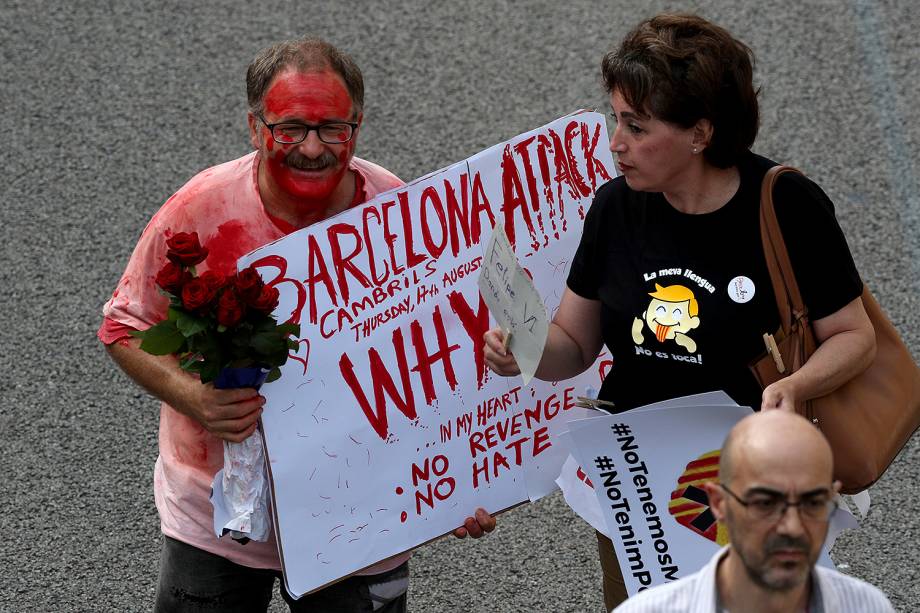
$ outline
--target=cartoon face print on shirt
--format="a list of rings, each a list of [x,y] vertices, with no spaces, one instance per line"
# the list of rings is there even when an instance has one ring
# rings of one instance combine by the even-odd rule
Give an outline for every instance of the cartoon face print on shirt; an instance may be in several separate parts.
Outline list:
[[[656,283],[654,292],[649,293],[652,299],[644,313],[634,319],[632,330],[633,341],[640,346],[644,341],[643,332],[646,326],[660,343],[673,341],[691,354],[696,352],[696,342],[687,334],[701,325],[698,315],[698,304],[691,290],[681,285],[662,286]]]

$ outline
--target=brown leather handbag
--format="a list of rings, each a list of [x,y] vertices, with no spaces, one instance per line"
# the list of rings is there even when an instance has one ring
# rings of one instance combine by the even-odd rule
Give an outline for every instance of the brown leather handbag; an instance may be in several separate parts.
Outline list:
[[[877,346],[876,358],[866,370],[829,394],[803,402],[795,409],[815,424],[830,442],[834,455],[834,476],[842,482],[842,492],[852,494],[866,489],[881,476],[920,425],[920,370],[897,332],[871,293],[864,287],[861,298],[875,330]],[[768,171],[762,183],[760,215],[761,237],[781,320],[779,329],[772,334],[763,334],[768,351],[749,366],[762,387],[798,370],[818,347],[806,307],[802,300],[776,216],[773,201],[773,188],[777,178],[784,172],[800,172],[788,166],[775,166]]]

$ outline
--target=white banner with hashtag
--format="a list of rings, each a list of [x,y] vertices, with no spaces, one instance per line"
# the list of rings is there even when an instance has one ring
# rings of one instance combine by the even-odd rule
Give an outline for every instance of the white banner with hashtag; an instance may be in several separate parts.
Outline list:
[[[653,408],[571,422],[568,426],[573,455],[594,487],[630,596],[649,587],[678,579],[698,570],[729,540],[725,528],[717,523],[708,505],[708,498],[701,486],[704,482],[717,479],[720,446],[733,425],[751,412],[750,408],[733,405],[707,405]]]

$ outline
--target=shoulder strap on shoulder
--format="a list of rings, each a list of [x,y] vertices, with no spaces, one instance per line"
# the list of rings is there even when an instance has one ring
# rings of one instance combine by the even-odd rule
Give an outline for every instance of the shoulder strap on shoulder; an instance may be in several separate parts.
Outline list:
[[[765,257],[780,314],[782,330],[788,332],[795,322],[806,315],[807,311],[802,299],[777,218],[773,201],[773,192],[776,181],[784,173],[802,173],[793,167],[778,165],[769,169],[763,179],[760,201],[760,228]]]

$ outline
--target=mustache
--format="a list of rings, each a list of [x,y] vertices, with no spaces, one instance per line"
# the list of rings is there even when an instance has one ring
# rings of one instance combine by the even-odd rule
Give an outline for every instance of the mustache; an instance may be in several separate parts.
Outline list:
[[[285,164],[291,167],[303,170],[321,170],[326,168],[335,166],[338,160],[335,155],[327,151],[316,158],[310,158],[297,151],[290,151],[285,158]]]
[[[780,550],[798,550],[806,554],[809,553],[808,543],[803,539],[782,535],[777,535],[767,541],[765,545],[765,551],[768,555]]]

